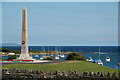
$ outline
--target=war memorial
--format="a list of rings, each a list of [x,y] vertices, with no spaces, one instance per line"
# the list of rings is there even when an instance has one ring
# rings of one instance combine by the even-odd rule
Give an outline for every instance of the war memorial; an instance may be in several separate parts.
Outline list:
[[[21,48],[21,54],[17,59],[11,60],[11,62],[15,61],[19,62],[23,61],[24,62],[30,62],[28,63],[35,62],[33,63],[38,62],[49,62],[47,61],[43,60],[45,61],[36,60],[31,57],[28,52],[29,52],[28,49],[29,51],[28,46],[28,28],[27,24],[28,26],[27,20],[28,22],[27,17],[27,12],[26,8],[23,8],[22,11],[22,35]]]
[[[2,71],[2,80],[120,80],[120,73],[116,72],[111,73],[109,72],[106,73],[102,72],[93,72],[91,71],[79,72],[75,70],[69,70],[68,72],[56,70],[44,71],[41,69],[38,70],[37,68],[34,70],[27,68],[29,69],[20,69],[14,68],[16,69],[11,69],[3,68]],[[28,22],[27,17],[27,10],[28,9],[24,8],[22,10],[22,35],[21,48],[21,52],[20,56],[16,59],[10,60],[12,61],[3,62],[3,66],[4,65],[11,63],[13,63],[9,65],[18,64],[22,64],[20,65],[24,64],[24,65],[26,64],[33,63],[34,66],[34,63],[48,63],[52,61],[46,60],[38,60],[34,59],[29,55],[28,42],[28,31],[27,20]],[[62,65],[61,66],[62,68]]]

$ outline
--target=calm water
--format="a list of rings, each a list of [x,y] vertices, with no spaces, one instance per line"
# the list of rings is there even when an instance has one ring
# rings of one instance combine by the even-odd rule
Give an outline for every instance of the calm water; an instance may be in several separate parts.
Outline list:
[[[99,51],[99,46],[58,46],[60,47],[56,46],[57,47],[53,46],[29,46],[29,50],[31,51],[33,50],[44,51],[42,50],[51,51],[56,51],[56,50],[64,52],[70,51],[81,52],[87,53],[85,54],[81,54],[86,57],[86,58],[91,57],[94,59],[98,59],[99,54],[92,54],[90,53],[97,52]],[[117,46],[100,46],[100,53],[101,52],[105,53],[104,54],[100,54],[100,59],[103,61],[104,65],[105,66],[117,69],[120,69],[120,66],[117,65],[118,62],[120,62],[120,59],[119,50]],[[19,46],[6,46],[2,47],[5,48],[13,50],[19,50],[22,48]],[[38,58],[42,57],[42,55],[38,55],[38,57],[35,57],[35,55],[32,55],[33,58],[40,59]],[[106,57],[110,57],[111,61],[109,62],[106,61]],[[69,55],[65,55],[65,58],[60,58],[60,60],[63,60]],[[3,59],[7,59],[9,57],[7,56],[3,56]],[[45,56],[49,56],[51,55],[47,55]]]

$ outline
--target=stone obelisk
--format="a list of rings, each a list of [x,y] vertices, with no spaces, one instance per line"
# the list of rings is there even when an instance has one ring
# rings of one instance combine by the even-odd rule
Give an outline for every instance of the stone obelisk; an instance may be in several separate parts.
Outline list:
[[[26,8],[23,8],[22,11],[22,36],[21,49],[21,54],[19,58],[20,59],[25,60],[29,60],[33,59],[32,56],[31,58],[28,52],[28,31],[27,18],[27,12]]]

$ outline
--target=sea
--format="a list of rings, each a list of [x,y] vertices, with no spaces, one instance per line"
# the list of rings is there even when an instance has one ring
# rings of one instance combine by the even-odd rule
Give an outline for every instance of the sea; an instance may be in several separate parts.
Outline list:
[[[91,57],[92,59],[96,59],[98,60],[99,58],[102,60],[104,66],[116,69],[120,69],[120,66],[117,64],[120,63],[120,53],[119,53],[120,51],[118,46],[29,46],[29,51],[44,51],[42,50],[47,51],[54,51],[69,52],[74,52],[85,53],[80,55],[82,55],[86,57],[87,58]],[[5,48],[13,50],[21,50],[21,47],[19,46],[2,46],[2,48]],[[34,55],[31,56],[34,58],[38,59],[43,55],[38,55],[38,57],[37,57]],[[3,59],[7,59],[9,57],[7,56],[2,56]],[[65,60],[65,58],[69,55],[65,55],[65,57],[60,59],[61,60]],[[110,58],[110,62],[107,62],[106,59],[108,57]],[[97,52],[99,52],[100,50],[101,55],[100,53],[100,57],[99,56],[99,54],[94,54]],[[47,55],[45,56],[49,56],[51,55]]]

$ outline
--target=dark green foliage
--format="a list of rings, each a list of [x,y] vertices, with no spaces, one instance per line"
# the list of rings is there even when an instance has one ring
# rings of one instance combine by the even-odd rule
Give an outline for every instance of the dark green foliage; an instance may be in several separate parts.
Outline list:
[[[86,61],[86,58],[85,57],[80,55],[81,56],[77,56],[76,60],[79,60]]]
[[[22,52],[19,50],[12,50],[4,48],[2,49],[0,49],[1,53],[2,52],[10,53],[8,52],[12,53],[19,54]]]
[[[34,50],[36,51],[31,51],[29,52],[37,53],[41,53],[43,51]]]
[[[1,52],[10,52],[11,50],[3,48],[4,49],[0,49]]]
[[[16,59],[16,55],[10,55],[8,58],[8,60],[11,60]]]
[[[85,61],[86,60],[85,57],[73,52],[74,53],[70,53],[66,59],[67,60],[80,60]]]
[[[53,60],[53,58],[49,57],[45,58],[42,60]]]
[[[74,53],[70,53],[66,59],[67,60],[76,60],[76,59],[79,55],[73,52]]]
[[[22,52],[19,50],[12,50],[10,51],[16,54],[20,54]]]

